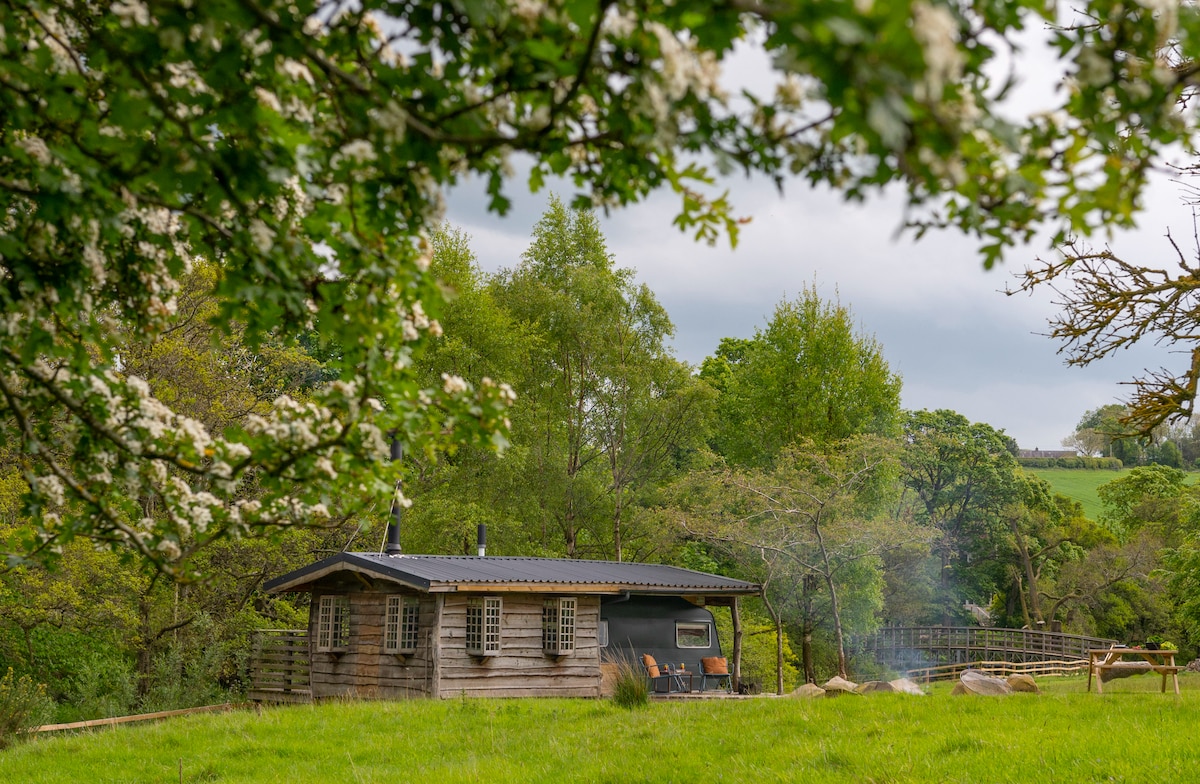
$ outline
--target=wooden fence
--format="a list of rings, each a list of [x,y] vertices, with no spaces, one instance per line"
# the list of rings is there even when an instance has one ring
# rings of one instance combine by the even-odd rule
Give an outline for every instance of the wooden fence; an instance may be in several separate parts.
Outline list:
[[[148,721],[214,711],[226,712],[242,707],[234,703],[223,704],[197,707],[125,716],[46,725],[30,730],[33,734],[68,730],[89,729],[100,727],[108,727],[126,723]]]
[[[1088,660],[1054,660],[1035,662],[982,661],[950,664],[907,671],[907,677],[916,681],[926,683],[943,680],[956,679],[966,670],[974,670],[991,676],[1004,677],[1014,674],[1024,674],[1036,676],[1070,675],[1088,671]]]
[[[868,656],[899,671],[911,672],[948,665],[963,665],[976,662],[997,662],[1020,663],[1059,661],[1075,661],[1087,658],[1089,649],[1112,647],[1116,640],[1035,630],[980,627],[959,627],[925,626],[921,627],[884,627],[872,635],[856,639],[852,647],[858,654]]]
[[[256,635],[255,646],[250,665],[250,685],[248,696],[250,700],[270,702],[307,702],[311,700],[309,638],[306,630],[260,630]]]

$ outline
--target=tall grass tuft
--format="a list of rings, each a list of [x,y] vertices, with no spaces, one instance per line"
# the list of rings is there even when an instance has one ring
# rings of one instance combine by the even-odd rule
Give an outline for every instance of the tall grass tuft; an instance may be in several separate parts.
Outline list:
[[[45,687],[32,681],[27,675],[20,678],[15,677],[13,669],[9,667],[5,676],[0,679],[0,749],[7,747],[16,740],[19,734],[40,726],[52,714],[53,704],[45,692]]]
[[[641,669],[626,659],[621,659],[616,662],[617,668],[612,699],[615,704],[628,709],[633,709],[646,706],[649,701],[649,686],[646,678]]]

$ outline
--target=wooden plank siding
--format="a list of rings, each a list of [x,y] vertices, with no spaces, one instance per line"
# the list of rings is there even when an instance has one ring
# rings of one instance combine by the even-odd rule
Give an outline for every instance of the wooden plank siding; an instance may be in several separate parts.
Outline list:
[[[311,645],[311,690],[314,698],[345,696],[391,699],[414,697],[495,696],[570,696],[593,697],[600,695],[598,631],[600,600],[597,596],[577,596],[575,653],[556,658],[542,653],[542,605],[549,594],[494,594],[502,597],[501,654],[484,657],[467,655],[465,641],[467,596],[451,594],[422,594],[395,583],[368,581],[342,574],[329,576],[313,585],[309,629]],[[405,656],[383,652],[387,596],[399,594],[419,597],[418,643],[416,652]],[[349,602],[349,643],[345,652],[316,651],[319,602],[326,595],[347,595]]]
[[[435,613],[433,597],[383,584],[369,588],[358,580],[333,578],[314,587],[310,626],[312,649],[311,687],[314,697],[348,696],[390,699],[429,696],[431,692],[432,668],[429,646]],[[414,654],[384,653],[384,628],[387,597],[395,593],[419,598],[418,644]],[[324,652],[316,650],[319,597],[326,595],[346,595],[349,600],[349,644],[346,652]]]
[[[445,595],[440,631],[439,686],[442,696],[561,696],[600,697],[600,653],[598,638],[600,599],[596,596],[577,596],[575,651],[571,654],[557,657],[545,655],[542,650],[542,608],[544,599],[558,594],[495,594],[502,597],[501,634],[501,654],[494,656],[472,656],[466,653],[466,608],[469,597],[451,594]]]
[[[255,643],[250,665],[250,685],[247,696],[254,701],[287,702],[307,701],[311,698],[310,685],[310,652],[308,634],[302,630],[261,630],[255,633]]]

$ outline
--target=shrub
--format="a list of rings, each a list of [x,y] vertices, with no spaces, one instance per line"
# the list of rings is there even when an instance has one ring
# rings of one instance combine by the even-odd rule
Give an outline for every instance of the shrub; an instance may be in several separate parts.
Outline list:
[[[27,674],[17,679],[11,666],[4,677],[0,679],[0,749],[5,748],[17,739],[19,734],[40,726],[47,721],[53,710],[53,703],[45,693],[44,685],[35,683]]]
[[[621,659],[616,662],[617,666],[617,672],[614,691],[612,699],[615,704],[630,709],[647,706],[649,699],[649,685],[646,677],[638,666],[625,659]]]
[[[93,650],[83,654],[74,662],[75,670],[63,686],[58,711],[58,720],[64,722],[121,716],[132,712],[137,699],[135,675],[130,661],[117,650]]]

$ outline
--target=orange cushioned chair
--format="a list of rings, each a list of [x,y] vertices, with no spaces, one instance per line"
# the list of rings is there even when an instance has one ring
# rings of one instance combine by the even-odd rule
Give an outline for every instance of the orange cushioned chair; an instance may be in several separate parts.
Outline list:
[[[706,691],[708,680],[713,679],[720,686],[723,678],[725,690],[731,693],[731,676],[728,670],[728,663],[726,657],[702,657],[701,662],[701,672],[702,678],[701,691]]]
[[[651,680],[653,689],[656,693],[669,693],[674,690],[672,674],[668,671],[664,671],[657,663],[655,658],[648,654],[642,654],[642,661],[649,679]]]

